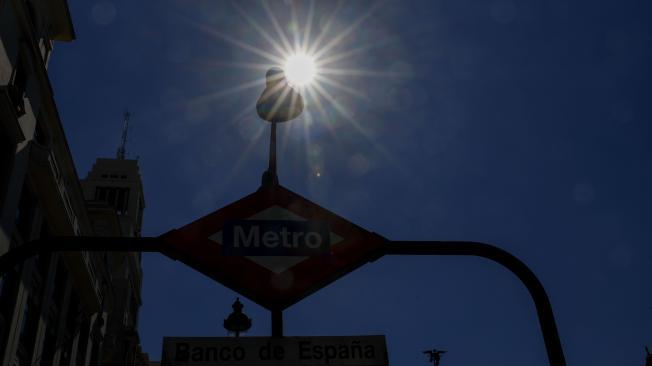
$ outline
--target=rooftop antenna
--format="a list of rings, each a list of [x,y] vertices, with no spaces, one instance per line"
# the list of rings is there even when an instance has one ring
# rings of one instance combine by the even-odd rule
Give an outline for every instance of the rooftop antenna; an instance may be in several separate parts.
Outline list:
[[[121,143],[117,151],[116,155],[117,159],[124,160],[125,158],[127,137],[129,121],[131,114],[128,110],[125,110],[124,114],[123,115],[124,118],[122,134],[121,139]]]

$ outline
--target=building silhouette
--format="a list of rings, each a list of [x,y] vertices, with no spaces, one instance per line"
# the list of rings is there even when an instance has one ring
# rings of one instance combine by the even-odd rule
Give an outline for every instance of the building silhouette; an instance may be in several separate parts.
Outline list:
[[[66,0],[0,0],[0,254],[40,237],[57,236],[139,236],[145,204],[137,160],[124,159],[124,143],[122,153],[115,159],[98,159],[86,178],[80,181],[66,140],[46,70],[56,41],[74,41],[75,35]],[[67,252],[40,255],[14,267],[0,278],[0,366],[40,365],[49,366],[148,365],[147,356],[141,352],[137,328],[142,278],[141,258],[139,253],[86,252]]]
[[[94,234],[100,236],[140,236],[143,211],[145,206],[141,181],[137,161],[125,159],[97,159],[91,171],[81,183]],[[140,343],[137,329],[139,309],[142,303],[140,298],[142,282],[141,253],[107,253],[104,264],[110,274],[113,303],[106,320],[106,333],[103,344],[101,365],[144,365],[139,347]]]

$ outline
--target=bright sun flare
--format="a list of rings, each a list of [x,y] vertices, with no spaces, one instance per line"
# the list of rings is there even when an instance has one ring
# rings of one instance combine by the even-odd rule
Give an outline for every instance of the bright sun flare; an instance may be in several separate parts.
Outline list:
[[[288,57],[284,69],[285,74],[287,79],[290,84],[301,87],[301,86],[305,86],[312,82],[316,73],[315,63],[313,58],[303,53],[298,53]]]
[[[335,129],[340,121],[346,121],[365,137],[384,155],[389,157],[389,153],[381,146],[370,139],[372,135],[349,108],[353,102],[349,97],[365,102],[369,102],[368,96],[355,86],[361,83],[357,79],[364,77],[396,78],[400,73],[364,68],[349,68],[357,58],[364,57],[367,51],[388,44],[394,37],[382,37],[376,41],[356,46],[354,41],[361,37],[352,37],[361,26],[383,2],[379,1],[361,14],[342,29],[335,20],[340,14],[339,5],[335,5],[326,17],[316,17],[314,10],[315,1],[311,1],[306,13],[300,10],[306,8],[292,6],[289,13],[278,19],[273,8],[268,2],[255,2],[262,5],[267,18],[262,22],[251,16],[252,12],[240,6],[240,2],[230,1],[233,6],[260,38],[255,43],[248,43],[246,39],[238,39],[227,33],[223,33],[206,24],[190,20],[191,24],[207,34],[255,56],[251,62],[217,61],[216,67],[230,66],[254,70],[251,80],[195,98],[192,103],[207,103],[219,98],[241,93],[246,90],[254,88],[266,90],[267,79],[259,76],[270,71],[270,66],[281,68],[288,83],[301,94],[304,105],[309,107],[304,119],[303,130],[308,140],[308,125],[315,120],[320,120],[337,137]],[[262,123],[255,138],[251,139],[246,151],[236,163],[236,167],[242,163],[259,141],[264,127]],[[231,121],[239,121],[251,114],[251,105],[244,102],[244,107]],[[280,100],[282,104],[290,94],[288,90],[283,90]],[[316,177],[324,176],[318,166],[314,169]],[[323,2],[334,4],[343,2]],[[284,4],[283,13],[287,10]],[[270,47],[260,47],[265,44]],[[296,19],[303,19],[302,23]]]

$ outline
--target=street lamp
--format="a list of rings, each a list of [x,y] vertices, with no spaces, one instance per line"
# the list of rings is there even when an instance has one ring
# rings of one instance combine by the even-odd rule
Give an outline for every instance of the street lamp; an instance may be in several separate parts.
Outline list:
[[[262,186],[266,187],[274,185],[278,185],[278,179],[276,165],[276,124],[289,121],[298,117],[302,112],[304,107],[303,98],[290,84],[286,78],[284,71],[276,66],[267,71],[266,76],[266,87],[257,102],[256,106],[259,117],[266,121],[271,123],[270,148],[270,152],[268,169],[263,173],[262,180]],[[297,80],[304,81],[306,76],[305,70],[296,74]]]

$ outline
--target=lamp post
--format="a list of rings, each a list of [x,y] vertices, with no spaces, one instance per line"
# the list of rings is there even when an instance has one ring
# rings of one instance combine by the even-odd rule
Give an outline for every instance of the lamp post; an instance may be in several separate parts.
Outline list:
[[[271,124],[269,162],[268,169],[263,173],[261,186],[265,187],[273,185],[278,185],[278,181],[276,155],[276,124],[289,121],[298,117],[302,112],[304,107],[303,100],[300,94],[290,86],[282,69],[275,67],[268,69],[266,75],[266,87],[259,98],[256,105],[258,116]]]

